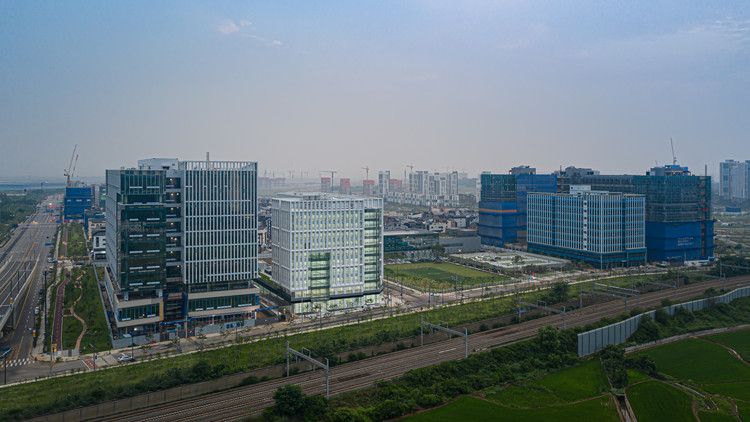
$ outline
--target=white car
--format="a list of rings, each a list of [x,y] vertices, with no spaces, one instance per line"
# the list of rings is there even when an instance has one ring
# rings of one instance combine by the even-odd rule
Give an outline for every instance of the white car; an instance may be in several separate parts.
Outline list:
[[[120,363],[136,361],[135,360],[134,357],[130,355],[122,355],[117,359]]]

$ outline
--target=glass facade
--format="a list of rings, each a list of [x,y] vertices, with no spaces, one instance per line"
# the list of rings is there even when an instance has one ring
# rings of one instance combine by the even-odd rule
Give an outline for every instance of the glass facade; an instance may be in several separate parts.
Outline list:
[[[530,193],[528,197],[528,250],[574,259],[587,261],[598,266],[614,266],[640,264],[645,263],[645,226],[644,197],[640,195],[611,194],[606,192],[587,191],[582,193],[556,194]]]
[[[185,281],[189,292],[204,292],[248,288],[250,280],[257,277],[257,210],[256,163],[228,162],[210,162],[207,167],[205,162],[185,162],[180,164],[184,169],[184,249]]]
[[[339,309],[365,305],[364,295],[372,294],[371,303],[379,303],[379,295],[381,290],[383,242],[382,223],[382,199],[317,193],[312,194],[280,194],[272,200],[272,275],[274,282],[280,286],[294,304],[295,312],[310,312],[313,308],[311,301],[319,302],[324,309]]]

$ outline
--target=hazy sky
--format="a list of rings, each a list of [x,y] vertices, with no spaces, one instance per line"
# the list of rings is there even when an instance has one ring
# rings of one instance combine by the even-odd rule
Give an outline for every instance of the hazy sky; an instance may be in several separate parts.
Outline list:
[[[79,150],[77,175],[103,177],[104,169],[135,165],[138,158],[163,156],[203,160],[207,150],[215,160],[258,160],[261,172],[269,172],[337,170],[345,177],[362,178],[364,166],[402,176],[406,165],[429,170],[504,171],[516,164],[529,164],[545,172],[567,165],[599,168],[603,173],[641,173],[656,163],[672,163],[668,138],[673,137],[679,162],[702,174],[704,163],[712,173],[725,158],[750,159],[750,1],[405,1],[241,1],[233,2],[147,1],[1,1],[0,15],[0,177],[35,176],[60,178],[76,142]]]

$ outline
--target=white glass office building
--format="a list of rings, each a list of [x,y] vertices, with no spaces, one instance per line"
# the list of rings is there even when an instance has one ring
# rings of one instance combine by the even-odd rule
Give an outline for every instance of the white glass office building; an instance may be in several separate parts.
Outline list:
[[[319,310],[329,311],[370,306],[380,306],[381,302],[383,263],[383,199],[320,193],[288,193],[278,195],[272,201],[272,280],[283,290],[284,298],[292,303],[294,313],[315,312]]]

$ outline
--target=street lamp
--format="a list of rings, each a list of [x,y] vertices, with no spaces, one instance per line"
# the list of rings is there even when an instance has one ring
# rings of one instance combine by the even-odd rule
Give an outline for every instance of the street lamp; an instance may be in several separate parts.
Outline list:
[[[92,337],[92,343],[89,343],[89,346],[92,347],[93,351],[93,361],[94,371],[96,371],[96,357],[95,340],[95,336],[97,333],[97,331],[93,331],[95,332],[90,333]]]

